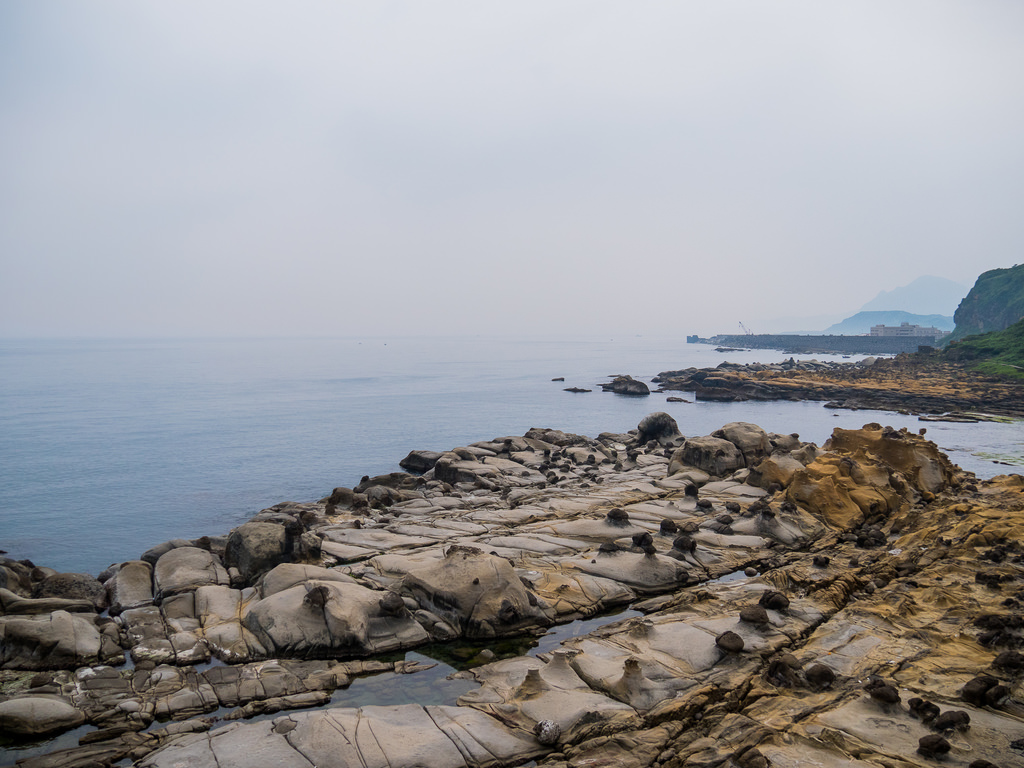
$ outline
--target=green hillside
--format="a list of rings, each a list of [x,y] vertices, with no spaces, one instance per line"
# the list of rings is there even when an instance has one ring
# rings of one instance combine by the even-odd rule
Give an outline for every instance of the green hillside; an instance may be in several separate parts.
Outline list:
[[[948,343],[968,337],[1005,329],[1024,318],[1024,263],[1010,268],[991,270],[980,275],[975,284],[954,313],[956,329],[944,342]]]
[[[945,358],[957,362],[965,363],[985,374],[1006,375],[1024,378],[1024,319],[1003,330],[975,336],[970,336],[950,344],[942,353]]]

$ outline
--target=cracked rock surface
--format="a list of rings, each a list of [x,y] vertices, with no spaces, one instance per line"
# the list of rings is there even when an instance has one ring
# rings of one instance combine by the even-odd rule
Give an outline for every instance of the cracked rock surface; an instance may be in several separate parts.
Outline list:
[[[876,425],[837,431],[822,448],[748,424],[728,424],[711,436],[685,438],[659,422],[656,439],[641,430],[592,438],[541,429],[436,454],[420,452],[408,463],[424,473],[380,475],[314,503],[284,503],[258,513],[239,534],[165,543],[100,575],[112,609],[102,614],[95,600],[34,595],[33,586],[54,572],[14,561],[0,561],[0,724],[7,739],[87,725],[78,745],[22,760],[25,766],[111,765],[124,761],[147,766],[513,766],[533,760],[549,766],[825,766],[1024,765],[1022,543],[1024,477],[1009,475],[982,482],[956,468],[925,438]],[[644,614],[603,625],[536,656],[486,654],[457,676],[476,686],[453,702],[331,707],[331,695],[357,677],[387,670],[415,675],[422,666],[379,654],[471,638],[484,645],[629,605]]]

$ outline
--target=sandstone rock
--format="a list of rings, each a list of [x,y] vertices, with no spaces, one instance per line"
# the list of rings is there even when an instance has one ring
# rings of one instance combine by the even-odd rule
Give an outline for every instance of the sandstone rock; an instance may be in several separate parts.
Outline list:
[[[684,465],[694,467],[715,476],[722,476],[730,473],[745,466],[745,461],[741,452],[733,443],[723,439],[712,437],[694,437],[686,439],[682,447],[674,452],[671,459],[673,465]]]
[[[229,581],[227,572],[214,555],[207,551],[194,547],[176,547],[163,554],[158,560],[154,569],[154,580],[156,588],[156,598],[161,599],[186,591],[192,591],[201,586],[216,584],[228,585]]]
[[[639,422],[638,427],[637,444],[642,445],[651,440],[655,440],[663,445],[668,445],[678,438],[682,437],[679,431],[677,423],[673,417],[663,412],[656,412],[646,416]]]
[[[0,668],[26,670],[75,668],[119,657],[120,649],[109,635],[102,635],[95,617],[58,610],[43,616],[0,616]]]
[[[782,488],[788,487],[796,473],[803,469],[805,465],[792,455],[776,454],[764,459],[752,469],[748,482],[752,485],[766,489],[776,484]]]
[[[85,722],[85,715],[66,700],[57,696],[34,695],[16,697],[0,702],[0,732],[10,736],[39,736],[51,734],[74,728]]]
[[[32,615],[48,614],[54,611],[61,610],[71,612],[88,613],[97,611],[95,605],[91,600],[79,599],[67,599],[54,597],[34,599],[23,597],[6,589],[0,588],[0,614],[9,614]]]
[[[58,573],[47,577],[33,586],[32,598],[56,598],[76,600],[90,600],[99,612],[107,608],[107,597],[103,585],[96,579],[88,574],[68,573]]]
[[[713,432],[711,436],[732,442],[739,450],[744,458],[745,466],[750,467],[756,466],[759,462],[770,454],[771,448],[767,433],[763,429],[756,425],[744,422],[732,422]]]
[[[153,600],[153,568],[149,563],[140,560],[123,563],[111,580],[107,582],[106,587],[108,591],[111,615],[117,615],[127,609],[136,608],[151,604]]]
[[[409,614],[398,616],[381,611],[382,593],[351,583],[332,581],[308,581],[268,596],[248,606],[241,618],[242,625],[254,635],[270,655],[303,658],[335,657],[341,654],[363,655],[383,652],[426,642],[428,634]]]
[[[491,637],[518,632],[530,627],[548,626],[552,621],[552,611],[537,600],[524,586],[507,560],[470,547],[452,546],[447,550],[443,559],[435,564],[411,571],[402,580],[401,591],[415,599],[421,607],[441,617],[451,624],[461,628],[466,637]]]
[[[404,458],[398,463],[401,467],[411,472],[422,473],[426,472],[433,468],[437,461],[443,454],[435,451],[417,450],[413,450]]]
[[[266,522],[248,522],[234,529],[229,536],[225,553],[225,566],[229,568],[237,568],[244,583],[249,584],[260,574],[289,559],[291,552],[291,543],[285,525]]]

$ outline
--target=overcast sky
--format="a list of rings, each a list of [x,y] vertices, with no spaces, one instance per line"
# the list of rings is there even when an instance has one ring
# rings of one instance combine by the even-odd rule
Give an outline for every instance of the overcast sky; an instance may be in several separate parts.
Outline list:
[[[1017,0],[802,2],[371,2],[66,2],[7,0],[0,4],[0,335],[328,335],[494,333],[702,333],[773,330],[771,318],[853,313],[878,293],[932,274],[971,285],[981,271],[1024,262],[1024,4]]]

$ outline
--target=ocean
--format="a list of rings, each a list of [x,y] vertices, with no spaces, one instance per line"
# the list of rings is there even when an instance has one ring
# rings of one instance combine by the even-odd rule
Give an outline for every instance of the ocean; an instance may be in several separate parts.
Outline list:
[[[162,540],[224,534],[260,510],[281,501],[309,501],[324,497],[336,486],[353,486],[364,476],[399,470],[398,463],[411,449],[442,450],[547,426],[590,436],[631,430],[648,412],[670,412],[686,435],[704,435],[731,421],[747,421],[822,444],[834,427],[855,428],[872,421],[917,431],[922,425],[955,462],[985,478],[1024,467],[1024,428],[1021,423],[930,424],[890,412],[828,410],[819,403],[667,403],[665,393],[638,398],[602,392],[598,384],[621,372],[646,381],[662,371],[732,362],[774,362],[790,356],[765,350],[718,354],[711,346],[686,344],[683,337],[630,336],[619,338],[411,338],[104,340],[0,340],[0,546],[9,556],[64,571],[97,574],[112,563],[135,558]],[[562,390],[574,386],[595,390],[577,395]]]

